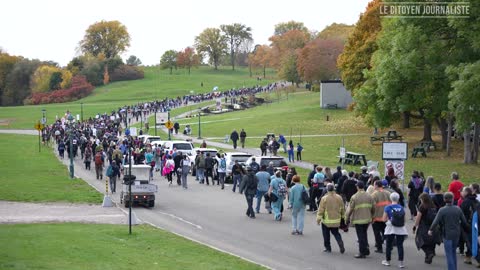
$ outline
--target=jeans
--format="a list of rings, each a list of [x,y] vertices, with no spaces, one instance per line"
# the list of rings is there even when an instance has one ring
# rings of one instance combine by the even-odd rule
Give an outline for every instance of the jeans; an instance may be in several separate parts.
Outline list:
[[[253,201],[254,195],[249,194],[245,194],[246,199],[248,208],[247,209],[246,215],[250,217],[255,217],[255,214],[253,208]]]
[[[403,244],[405,237],[405,235],[397,235],[391,234],[393,235],[385,235],[386,239],[386,259],[387,261],[391,261],[391,252],[393,248],[394,240],[395,240],[398,253],[398,258],[399,262],[404,260],[404,249]]]
[[[205,179],[208,186],[209,184],[209,176],[212,177],[212,185],[213,183],[213,169],[211,168],[206,168]]]
[[[305,208],[303,207],[299,208],[292,208],[292,231],[294,231],[303,232],[304,224],[304,222]]]
[[[112,193],[115,192],[116,192],[116,183],[117,177],[116,175],[109,178],[110,182],[109,180],[110,184],[110,189]]]
[[[234,173],[233,178],[233,187],[232,191],[235,192],[236,190],[237,184],[240,185],[242,176],[240,175],[242,174],[237,174],[235,175]]]
[[[302,160],[301,152],[298,152],[297,150],[297,160],[300,161]]]
[[[282,216],[282,212],[281,214],[283,202],[284,198],[279,196],[277,201],[275,202],[271,202],[271,206],[274,216],[275,220],[281,220]]]
[[[457,265],[456,248],[458,244],[458,240],[450,240],[444,239],[443,241],[447,263],[447,269],[450,270],[455,270],[457,269]]]
[[[224,172],[219,172],[219,175],[218,173],[219,181],[218,179],[220,186],[221,184],[222,190],[224,187],[226,173]]]
[[[383,246],[384,237],[384,233],[386,225],[384,222],[373,222],[372,224],[372,228],[374,233],[375,241],[375,246],[378,250],[382,250]]]
[[[200,182],[201,183],[205,182],[204,181],[205,176],[204,175],[205,169],[203,168],[197,168],[196,172],[196,176],[197,175]]]
[[[284,153],[287,153],[287,143],[282,143],[284,151]]]
[[[256,207],[256,212],[259,213],[261,202],[264,195],[267,191],[263,191],[257,190],[256,196],[257,200]]]
[[[368,233],[367,233],[369,225],[370,224],[355,224],[355,227],[358,240],[359,247],[359,251],[360,255],[369,255],[370,251],[369,250],[368,237]]]
[[[289,150],[288,154],[288,158],[289,162],[294,162],[294,156],[293,152],[290,152]]]
[[[338,227],[334,228],[330,228],[326,226],[322,223],[322,232],[324,240],[324,245],[325,249],[330,250],[331,250],[330,236],[330,232],[334,236],[338,244],[341,249],[343,248],[343,241],[339,232],[339,228]]]
[[[183,166],[182,169],[181,181],[182,187],[186,189],[188,187],[187,184],[187,177],[189,173],[190,169],[190,167],[188,166]]]

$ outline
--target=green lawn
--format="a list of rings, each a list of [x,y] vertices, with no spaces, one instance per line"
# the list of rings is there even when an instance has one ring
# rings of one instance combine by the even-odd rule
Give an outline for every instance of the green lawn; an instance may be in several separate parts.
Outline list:
[[[318,93],[298,92],[290,95],[288,100],[283,100],[251,109],[218,115],[202,116],[202,137],[211,138],[215,141],[222,142],[225,135],[231,133],[233,129],[239,130],[244,127],[249,137],[262,136],[269,132],[286,135],[288,141],[291,133],[298,136],[302,134],[302,144],[304,148],[303,160],[328,166],[334,170],[338,163],[336,156],[340,153],[338,149],[342,144],[342,138],[344,138],[347,151],[365,153],[368,160],[380,161],[380,169],[385,165],[381,160],[381,144],[371,145],[369,139],[372,130],[363,124],[363,120],[354,116],[351,112],[344,110],[325,110],[320,108]],[[445,157],[445,153],[439,150],[428,153],[428,158],[410,158],[406,162],[406,168],[405,173],[407,177],[415,170],[423,171],[426,176],[431,175],[445,186],[447,186],[451,171],[458,171],[466,183],[479,182],[480,166],[476,165],[466,165],[462,163],[463,151],[463,141],[453,141],[453,156],[449,158]],[[422,137],[422,126],[416,126],[408,130],[396,129],[408,140],[410,153]],[[198,134],[198,118],[178,120],[182,127],[186,124],[192,125],[192,134]],[[261,138],[247,138],[247,147],[258,148]],[[303,136],[314,134],[324,134],[328,135],[343,134],[360,134],[355,136],[341,136],[307,137]],[[359,166],[345,166],[349,170],[359,171]],[[435,134],[434,139],[439,146],[441,137]],[[292,137],[294,144],[300,141],[300,137]],[[306,172],[302,169],[302,176],[306,178]],[[278,152],[285,156],[283,151]],[[387,131],[381,129],[382,133]]]
[[[16,201],[45,202],[61,201],[68,202],[97,203],[102,203],[102,195],[80,179],[71,180],[66,167],[57,160],[53,153],[51,148],[42,146],[41,153],[38,152],[38,137],[26,135],[14,135],[0,134],[0,161],[2,172],[0,176],[0,182],[2,186],[0,190],[0,200]]]
[[[0,243],[8,243],[8,247],[0,249],[0,269],[67,269],[71,270],[96,269],[108,270],[131,269],[157,269],[180,270],[193,269],[197,270],[224,269],[265,269],[259,266],[193,242],[173,234],[144,225],[133,227],[133,235],[128,235],[128,226],[122,225],[98,225],[66,223],[62,224],[34,224],[0,225]]]
[[[73,102],[67,103],[32,106],[0,107],[0,128],[6,128],[13,129],[17,128],[24,129],[33,129],[33,124],[42,118],[42,109],[46,110],[47,117],[50,123],[57,115],[60,117],[64,115],[67,109],[72,111],[74,115],[81,114],[81,107],[80,103],[83,103],[84,119],[93,116],[97,113],[109,112],[112,110],[124,105],[130,105],[142,101],[151,101],[157,99],[170,98],[192,93],[202,93],[211,91],[217,85],[221,91],[246,86],[251,86],[259,84],[265,85],[275,79],[274,74],[270,69],[267,80],[259,82],[256,79],[257,74],[249,77],[248,69],[240,67],[233,71],[228,67],[223,67],[216,71],[209,67],[201,67],[197,69],[193,69],[190,76],[183,70],[177,70],[171,75],[165,70],[161,70],[157,67],[147,67],[145,70],[145,78],[141,80],[115,82],[105,86],[97,87],[91,95],[83,99]],[[200,86],[203,81],[203,87]]]

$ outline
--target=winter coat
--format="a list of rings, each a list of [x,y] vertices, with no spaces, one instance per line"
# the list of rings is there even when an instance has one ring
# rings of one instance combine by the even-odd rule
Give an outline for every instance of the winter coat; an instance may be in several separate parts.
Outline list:
[[[361,190],[351,197],[346,214],[346,219],[348,220],[353,224],[369,224],[372,220],[373,215],[375,211],[374,202],[373,198],[369,194],[362,190]]]
[[[326,227],[333,228],[337,228],[340,226],[341,220],[345,215],[344,203],[342,197],[333,191],[326,193],[326,195],[322,197],[319,208],[317,214],[317,223],[322,222]]]

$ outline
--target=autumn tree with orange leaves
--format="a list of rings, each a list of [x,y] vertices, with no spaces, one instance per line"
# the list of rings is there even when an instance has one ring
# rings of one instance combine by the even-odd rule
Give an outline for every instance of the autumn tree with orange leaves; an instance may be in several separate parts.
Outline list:
[[[193,67],[197,67],[200,63],[201,58],[200,55],[196,54],[194,49],[192,47],[188,47],[183,50],[179,52],[178,52],[176,60],[177,62],[177,66],[180,68],[184,68],[188,69],[188,74],[190,75],[192,66]]]

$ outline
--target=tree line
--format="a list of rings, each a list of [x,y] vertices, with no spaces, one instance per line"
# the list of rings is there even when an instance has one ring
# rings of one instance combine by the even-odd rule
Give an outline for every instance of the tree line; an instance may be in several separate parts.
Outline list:
[[[143,69],[139,67],[141,60],[134,56],[130,56],[125,64],[120,56],[130,45],[130,36],[125,26],[117,21],[101,21],[93,24],[86,30],[85,35],[79,43],[79,49],[80,55],[73,58],[66,67],[61,67],[54,61],[44,61],[11,55],[4,51],[0,50],[0,105],[7,106],[65,102],[80,99],[90,94],[96,86],[107,84],[112,81],[140,79],[144,77]]]
[[[363,117],[368,125],[381,128],[390,127],[393,123],[401,121],[404,128],[409,128],[411,118],[423,120],[423,141],[432,141],[432,126],[436,124],[442,138],[442,147],[450,156],[452,131],[460,134],[464,141],[464,163],[477,163],[479,146],[480,122],[480,1],[470,1],[470,16],[466,18],[445,17],[432,19],[425,18],[401,17],[386,18],[380,15],[381,0],[372,0],[360,17],[347,41],[345,48],[338,61],[342,79],[347,88],[352,91],[354,99],[354,110],[358,115]]]

